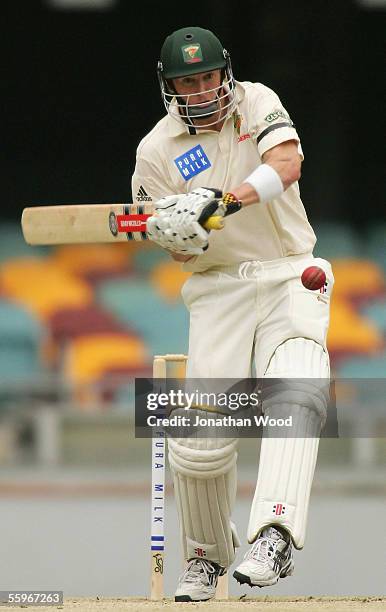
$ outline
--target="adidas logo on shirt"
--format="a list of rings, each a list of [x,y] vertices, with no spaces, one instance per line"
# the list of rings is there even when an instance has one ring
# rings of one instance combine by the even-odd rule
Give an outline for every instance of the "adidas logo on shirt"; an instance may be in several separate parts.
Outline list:
[[[148,195],[143,186],[141,185],[137,193],[136,200],[139,202],[148,201],[152,201],[152,198],[149,196]]]

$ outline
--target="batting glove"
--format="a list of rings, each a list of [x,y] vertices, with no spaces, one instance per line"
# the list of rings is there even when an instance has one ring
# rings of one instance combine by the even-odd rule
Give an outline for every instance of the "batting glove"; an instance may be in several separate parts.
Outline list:
[[[147,234],[149,239],[163,248],[170,248],[170,242],[166,232],[170,227],[170,218],[172,211],[179,199],[185,197],[184,193],[175,195],[167,196],[158,200],[155,204],[154,214],[147,219]]]
[[[173,242],[172,249],[187,254],[198,255],[203,253],[208,247],[208,242],[209,234],[200,223],[203,210],[211,203],[213,203],[212,210],[207,209],[207,217],[211,215],[217,208],[218,204],[218,200],[221,196],[221,192],[215,189],[197,188],[179,199],[171,212],[170,221],[170,228],[167,233]]]

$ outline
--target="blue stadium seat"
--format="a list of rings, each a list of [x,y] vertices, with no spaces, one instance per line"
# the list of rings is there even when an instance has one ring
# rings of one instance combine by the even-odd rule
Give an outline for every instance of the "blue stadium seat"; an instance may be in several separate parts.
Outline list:
[[[0,299],[0,379],[3,381],[18,381],[29,380],[42,372],[40,356],[40,345],[44,332],[39,322],[26,310],[14,303]]]
[[[50,247],[36,246],[31,246],[26,243],[22,234],[21,225],[9,222],[2,222],[0,228],[0,262],[14,258],[25,257],[37,257],[46,256],[50,251]]]
[[[371,259],[377,262],[383,269],[386,274],[386,223],[380,223],[369,228],[367,235],[367,243],[366,255]]]
[[[151,245],[139,250],[133,255],[132,264],[135,272],[142,278],[144,278],[150,274],[155,267],[157,265],[163,261],[171,261],[170,255],[167,254],[166,251],[156,246]]]
[[[386,353],[385,353],[378,356],[367,358],[362,357],[352,358],[344,362],[336,370],[337,377],[348,378],[386,378]]]
[[[352,385],[351,393],[353,394],[352,399],[345,400],[349,407],[352,402],[363,406],[363,414],[369,419],[373,417],[376,410],[380,414],[384,415],[384,406],[386,382],[386,352],[381,355],[369,358],[352,358],[344,363],[335,370],[334,377],[337,381],[338,389],[340,383]],[[338,407],[339,405],[339,394],[337,394]]]
[[[120,386],[115,395],[114,402],[114,408],[119,411],[123,413],[134,413],[135,397],[135,386],[134,382],[130,382],[125,385]]]
[[[99,285],[96,296],[99,303],[109,310],[123,322],[129,325],[131,329],[141,334],[151,354],[164,353],[183,353],[187,351],[188,345],[188,312],[181,301],[171,304],[158,295],[152,286],[143,279],[131,278],[125,281],[119,280],[107,281]]]
[[[363,253],[363,244],[357,233],[348,225],[344,224],[329,222],[323,222],[315,225],[314,229],[317,238],[317,242],[314,251],[315,256],[321,257],[329,260],[339,258],[361,257]]]
[[[374,323],[382,332],[386,334],[386,299],[382,299],[377,301],[366,307],[361,311],[363,315]]]

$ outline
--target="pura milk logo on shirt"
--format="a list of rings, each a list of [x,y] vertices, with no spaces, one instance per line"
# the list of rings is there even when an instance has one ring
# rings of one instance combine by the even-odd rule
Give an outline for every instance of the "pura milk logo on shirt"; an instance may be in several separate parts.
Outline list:
[[[195,146],[178,157],[173,160],[184,180],[187,181],[194,176],[211,167],[211,164],[201,145],[197,145]]]

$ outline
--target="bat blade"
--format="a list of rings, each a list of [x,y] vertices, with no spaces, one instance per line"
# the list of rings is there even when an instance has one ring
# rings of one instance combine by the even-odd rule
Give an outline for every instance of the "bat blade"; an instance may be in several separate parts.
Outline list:
[[[31,245],[48,245],[86,243],[107,243],[114,242],[139,241],[147,239],[146,228],[146,219],[154,213],[154,207],[153,203],[137,204],[78,204],[31,207],[23,209],[21,224],[25,241]],[[209,216],[202,224],[208,231],[222,229],[224,223],[222,214]],[[213,201],[208,206],[212,205]]]
[[[45,245],[87,243],[126,242],[132,240],[146,240],[146,219],[152,215],[154,208],[153,204],[86,204],[84,205],[66,205],[44,206],[25,208],[22,214],[22,230],[26,243],[33,245]]]

